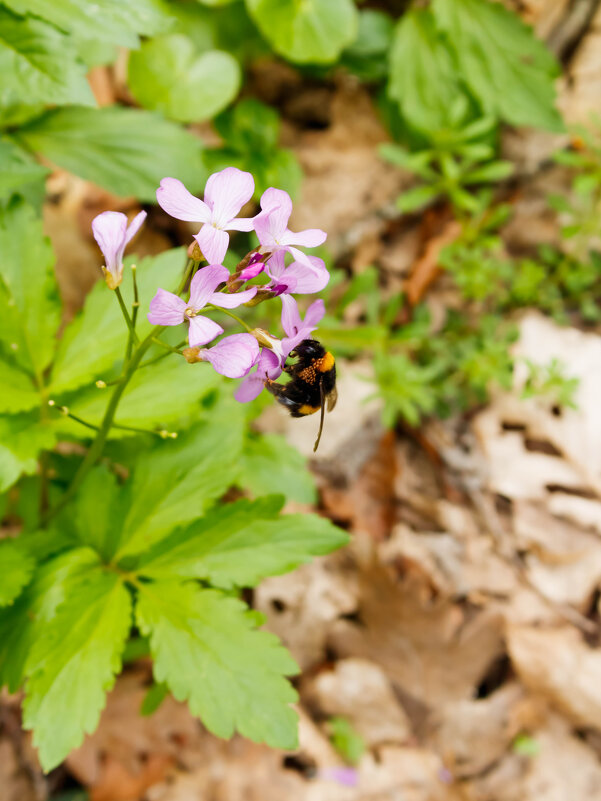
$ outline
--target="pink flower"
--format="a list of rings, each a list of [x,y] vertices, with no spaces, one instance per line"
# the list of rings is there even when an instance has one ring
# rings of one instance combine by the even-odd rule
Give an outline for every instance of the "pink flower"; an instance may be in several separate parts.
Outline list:
[[[208,304],[230,309],[235,308],[251,299],[256,293],[256,287],[233,294],[220,293],[215,291],[218,285],[226,281],[229,276],[228,270],[220,265],[210,265],[196,272],[192,280],[190,290],[190,298],[188,302],[170,292],[159,289],[150,303],[148,319],[151,324],[168,326],[181,324],[185,321],[189,321],[189,342],[191,347],[204,345],[223,332],[222,327],[210,319],[198,314]]]
[[[259,346],[255,337],[247,333],[241,333],[225,337],[210,349],[201,349],[198,354],[199,359],[210,362],[217,372],[231,378],[239,378],[247,374],[259,358]]]
[[[309,229],[296,233],[288,229],[288,221],[292,212],[292,202],[290,197],[285,191],[269,187],[263,194],[261,198],[261,212],[253,219],[254,227],[262,247],[273,252],[281,250],[289,252],[295,260],[304,264],[310,269],[314,268],[308,256],[299,250],[297,246],[308,247],[315,247],[322,244],[327,239],[327,234],[319,229]]]
[[[251,174],[231,166],[210,176],[206,184],[204,195],[204,202],[191,194],[179,180],[169,177],[163,179],[156,194],[159,205],[170,215],[180,220],[204,223],[195,237],[206,261],[213,264],[222,264],[229,244],[228,230],[245,231],[253,230],[253,218],[236,218],[239,211],[252,197],[254,190],[254,180]]]
[[[296,300],[289,295],[282,294],[282,324],[287,336],[280,342],[272,337],[272,349],[263,348],[256,362],[256,370],[246,376],[235,394],[235,398],[240,402],[244,403],[255,399],[263,391],[265,379],[276,380],[281,374],[287,358],[291,351],[305,339],[309,338],[326,312],[323,300],[318,300],[311,304],[307,310],[304,321],[300,316]]]
[[[285,261],[285,251],[279,250],[266,262],[265,271],[272,280],[268,287],[279,294],[295,293],[300,294],[311,294],[321,291],[327,284],[330,277],[323,260],[314,256],[306,256],[309,262],[309,267],[305,262],[295,261],[286,268]]]
[[[107,284],[110,289],[116,289],[122,281],[124,249],[139,230],[147,215],[145,211],[141,211],[128,226],[127,216],[121,212],[107,211],[96,216],[92,222],[92,229],[94,237],[105,258],[105,264],[103,270]]]

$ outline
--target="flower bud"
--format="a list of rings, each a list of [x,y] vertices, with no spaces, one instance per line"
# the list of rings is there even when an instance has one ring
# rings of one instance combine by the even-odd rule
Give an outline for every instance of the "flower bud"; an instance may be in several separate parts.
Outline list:
[[[259,288],[255,296],[251,299],[242,305],[249,307],[253,307],[264,301],[276,297],[278,293],[272,291],[268,289]]]
[[[200,351],[200,347],[195,347],[188,347],[183,349],[182,354],[188,363],[191,364],[203,361],[199,356]]]
[[[196,240],[193,240],[189,246],[187,252],[188,258],[192,259],[193,261],[198,262],[205,261],[205,258]]]
[[[254,328],[250,333],[257,341],[262,347],[266,347],[270,349],[274,349],[274,345],[279,345],[279,340],[268,333],[265,329],[259,328]]]

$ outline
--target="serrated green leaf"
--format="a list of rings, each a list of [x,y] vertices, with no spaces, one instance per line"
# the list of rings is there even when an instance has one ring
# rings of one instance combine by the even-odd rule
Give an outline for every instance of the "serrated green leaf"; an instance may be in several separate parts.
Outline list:
[[[52,449],[56,442],[56,432],[50,422],[46,420],[42,421],[38,412],[36,412],[0,417],[0,492],[8,488],[23,474],[31,475],[35,473],[38,465],[37,460],[40,451]]]
[[[237,478],[242,441],[242,426],[239,420],[229,424],[213,414],[210,421],[198,424],[177,440],[165,440],[150,454],[146,453],[136,466],[130,488],[130,500],[128,513],[123,525],[123,535],[118,551],[119,558],[146,550],[177,527],[192,522],[203,514],[216,498],[222,495]]]
[[[402,115],[413,128],[425,132],[435,132],[452,126],[452,111],[450,99],[461,97],[462,92],[458,82],[451,52],[438,33],[430,9],[412,9],[404,14],[397,24],[390,52],[388,95],[398,103]]]
[[[161,112],[169,118],[183,122],[199,121],[209,119],[226,107],[236,96],[240,88],[241,76],[240,68],[235,58],[227,52],[214,50],[199,53],[190,38],[182,34],[172,34],[152,39],[144,43],[139,50],[130,54],[128,68],[128,84],[133,95],[143,107]]]
[[[138,34],[150,35],[164,31],[171,19],[166,10],[166,4],[162,4],[156,0],[128,0],[127,4],[119,0],[96,0],[82,3],[78,0],[6,0],[4,4],[21,14],[28,13],[47,20],[77,38],[89,38],[127,47],[136,47],[139,42]]]
[[[207,175],[201,161],[202,144],[200,140],[179,126],[150,112],[118,106],[97,109],[75,108],[58,109],[50,112],[19,129],[15,136],[28,147],[63,168],[122,196],[133,195],[144,201],[154,202],[156,190],[161,179],[166,176],[180,178],[192,192],[199,192]]]
[[[316,499],[315,481],[307,466],[307,460],[282,436],[275,434],[268,434],[261,436],[248,436],[245,441],[242,456],[241,472],[244,486],[256,495],[267,493],[278,493],[300,503],[313,504]]]
[[[53,370],[49,391],[52,395],[76,388],[86,383],[91,383],[100,378],[104,378],[115,362],[123,358],[128,334],[115,293],[109,290],[104,281],[98,281],[87,297],[83,310],[67,327],[59,344]],[[143,339],[151,329],[146,314],[151,300],[159,286],[168,290],[175,289],[181,278],[185,265],[186,256],[183,248],[176,248],[164,252],[157,256],[138,260],[129,257],[125,263],[124,278],[121,289],[125,304],[129,309],[134,298],[129,266],[134,261],[137,265],[137,279],[140,303],[140,311],[137,327],[138,336]],[[102,259],[99,254],[99,266]]]
[[[298,673],[298,667],[273,634],[256,630],[256,615],[248,610],[242,602],[212,590],[202,590],[194,584],[165,583],[142,585],[136,612],[137,622],[142,632],[150,636],[156,680],[167,684],[177,700],[188,702],[191,712],[200,717],[206,727],[217,736],[228,738],[236,731],[256,742],[264,742],[273,747],[291,749],[297,746],[297,716],[289,705],[296,700],[296,693],[283,676]]]
[[[85,76],[85,66],[76,60],[76,48],[71,39],[49,24],[32,16],[19,17],[0,4],[0,73],[4,92],[13,92],[18,98],[26,98],[28,102],[42,101],[51,104],[68,104],[95,105],[94,98]]]
[[[169,355],[165,359],[137,372],[126,389],[119,404],[115,420],[116,424],[154,431],[163,430],[167,427],[179,427],[176,422],[184,420],[196,411],[202,398],[221,383],[222,379],[207,363],[190,365],[181,356]],[[107,391],[94,388],[80,392],[68,404],[70,411],[92,425],[99,425],[105,413],[107,400]],[[54,422],[53,430],[78,438],[90,438],[90,431],[68,417],[61,417]],[[113,427],[109,435],[112,439],[135,435],[136,431]]]
[[[282,503],[278,495],[251,502],[243,500],[215,509],[184,532],[178,531],[143,558],[138,570],[143,575],[171,578],[175,577],[208,579],[213,585],[228,589],[234,586],[254,586],[267,576],[279,575],[292,570],[315,556],[326,554],[348,542],[348,536],[329,521],[315,515],[290,515],[276,517]]]
[[[358,14],[352,0],[328,0],[328,2],[298,2],[298,0],[246,0],[246,7],[262,33],[277,53],[294,62],[304,64],[310,63],[325,64],[334,62],[339,56],[344,48],[352,43],[356,38],[358,26]]]
[[[8,197],[16,190],[29,184],[43,181],[49,170],[39,164],[27,153],[6,138],[1,138],[0,143],[0,198]]]
[[[502,3],[479,0],[434,0],[432,8],[438,27],[446,34],[455,54],[457,65],[463,80],[478,99],[485,111],[515,125],[529,125],[559,132],[565,129],[555,105],[554,79],[559,76],[559,68],[552,54],[518,15],[503,7]]]
[[[0,414],[26,411],[40,405],[41,397],[28,374],[0,358]]]
[[[25,550],[19,547],[18,540],[2,540],[0,544],[0,606],[5,606],[12,603],[29,581],[33,571],[35,563],[31,555]]]
[[[114,551],[114,545],[118,541],[126,511],[126,503],[125,494],[119,485],[115,476],[104,466],[98,466],[90,472],[79,489],[72,508],[65,512],[64,519],[60,521],[66,531],[72,532],[73,539],[83,545],[89,545],[108,562]]]
[[[49,621],[54,617],[56,610],[63,601],[71,583],[78,580],[85,573],[98,565],[98,556],[90,548],[78,548],[53,558],[37,570],[32,582],[10,607],[0,610],[0,686],[6,685],[10,692],[17,692],[24,678],[25,666],[32,645],[38,640]],[[51,536],[51,532],[45,532],[47,536]]]
[[[32,209],[20,200],[16,199],[0,212],[0,340],[5,342],[15,362],[39,376],[51,361],[55,346],[54,339],[60,320],[60,305],[53,271],[54,257],[50,242],[43,234],[41,221],[36,218]]]
[[[111,688],[121,665],[121,656],[131,624],[131,599],[119,576],[98,567],[69,590],[55,617],[50,620],[34,644],[27,663],[26,697],[23,705],[25,730],[33,730],[33,743],[37,747],[41,764],[47,772],[60,763],[72,749],[80,745],[84,735],[95,730],[104,704],[106,691]]]

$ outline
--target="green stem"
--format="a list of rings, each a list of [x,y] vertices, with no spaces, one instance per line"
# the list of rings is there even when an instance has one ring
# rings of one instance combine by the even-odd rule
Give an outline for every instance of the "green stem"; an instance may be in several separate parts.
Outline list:
[[[164,328],[160,326],[155,326],[143,342],[138,345],[128,364],[121,380],[115,388],[107,406],[104,417],[98,429],[97,434],[73,479],[58,505],[51,509],[44,518],[44,523],[53,517],[69,503],[79,489],[85,477],[100,457],[113,422],[118,405],[127,386],[139,365],[144,354],[152,344],[152,338]]]
[[[118,300],[125,321],[130,333],[130,339],[138,345],[138,339],[131,319],[122,296],[119,286],[114,291]]]
[[[249,334],[252,330],[247,324],[247,323],[238,316],[230,311],[224,308],[219,307],[209,304],[203,308],[203,312],[205,309],[209,310],[221,312],[234,319],[246,329]]]
[[[132,328],[130,331],[126,353],[126,361],[130,360],[133,347],[136,325],[139,308],[139,297],[137,281],[137,273],[136,266],[132,264],[131,268],[132,272],[134,299],[132,306]]]
[[[182,352],[178,348],[169,345],[163,342],[157,338],[153,338],[152,342],[167,351],[180,354]]]
[[[164,439],[172,434],[163,430],[156,430],[121,424],[113,422],[111,427],[116,429],[158,436]],[[65,406],[56,406],[52,404],[55,409],[65,416],[73,420],[86,428],[96,431],[100,430],[99,426],[89,422],[74,414]]]

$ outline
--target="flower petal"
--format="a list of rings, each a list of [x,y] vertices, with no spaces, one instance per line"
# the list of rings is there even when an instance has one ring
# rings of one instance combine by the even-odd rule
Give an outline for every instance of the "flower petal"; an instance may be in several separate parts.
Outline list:
[[[116,275],[120,270],[125,244],[127,221],[126,215],[120,212],[107,211],[96,216],[92,222],[92,228],[93,234],[104,256],[106,269]]]
[[[252,299],[256,294],[258,287],[252,287],[247,290],[231,294],[225,293],[214,293],[209,297],[209,302],[216,306],[223,308],[231,309],[235,308]]]
[[[200,351],[199,357],[204,360],[210,362],[217,372],[231,378],[239,378],[247,374],[259,356],[259,346],[257,340],[250,334],[241,333],[226,337],[209,349]]]
[[[274,352],[264,347],[259,358],[256,371],[246,377],[239,387],[235,395],[236,400],[242,403],[252,401],[261,393],[264,388],[264,383],[266,378],[273,380],[277,379],[281,375],[282,371],[280,359]]]
[[[210,176],[206,184],[204,198],[212,213],[211,220],[221,228],[226,228],[228,223],[234,219],[241,209],[251,198],[254,192],[254,180],[251,174],[234,167],[229,167]]]
[[[308,308],[303,323],[303,328],[307,328],[314,329],[324,316],[325,314],[325,305],[323,299],[318,299],[311,304]]]
[[[262,212],[254,218],[254,227],[261,244],[266,247],[283,244],[282,239],[288,231],[287,226],[289,218],[292,212],[292,202],[289,195],[282,190],[271,188],[264,192],[261,201]]]
[[[287,268],[282,276],[278,280],[282,283],[286,283],[292,287],[291,291],[301,294],[310,294],[321,291],[328,283],[330,276],[326,268],[323,260],[317,257],[309,256],[313,269],[309,269],[305,263],[298,262],[294,262]]]
[[[211,224],[204,224],[195,238],[205,259],[211,264],[221,264],[226,254],[229,243],[229,235],[226,231],[216,228]]]
[[[211,264],[198,270],[192,279],[190,290],[190,300],[188,305],[197,310],[201,310],[208,302],[219,284],[225,282],[229,276],[229,271],[221,265],[217,264]]]
[[[184,322],[184,313],[187,306],[186,302],[174,294],[163,289],[159,288],[150,303],[150,310],[147,316],[149,321],[153,325],[178,325]]]
[[[145,211],[141,211],[136,215],[127,228],[125,236],[125,243],[126,245],[131,241],[138,231],[144,222],[146,218],[147,214]]]
[[[188,338],[191,347],[200,346],[206,344],[216,338],[219,334],[223,333],[223,328],[212,320],[201,315],[194,317],[190,320],[190,325]]]
[[[306,247],[316,247],[324,243],[328,235],[322,229],[306,229],[299,232],[286,231],[285,236],[281,239],[281,244]]]
[[[286,225],[292,212],[292,201],[288,193],[282,190],[271,187],[266,190],[261,197],[260,204],[262,212],[270,211],[279,207],[282,214],[288,213],[285,221]]]
[[[237,231],[248,232],[253,231],[254,225],[254,217],[252,218],[236,218],[229,220],[225,226],[224,226],[226,230],[232,230]]]
[[[193,222],[208,222],[211,218],[210,208],[200,199],[192,195],[178,179],[167,177],[161,181],[156,194],[158,204],[170,215],[177,219]]]
[[[302,322],[299,311],[297,301],[291,296],[287,294],[281,294],[282,306],[282,314],[281,318],[282,326],[288,337],[294,337],[302,327]]]

